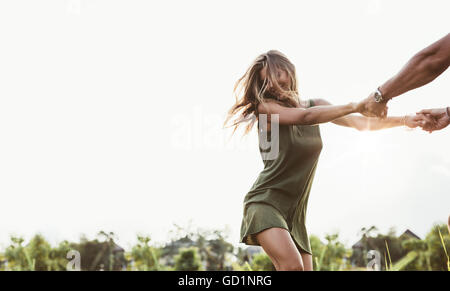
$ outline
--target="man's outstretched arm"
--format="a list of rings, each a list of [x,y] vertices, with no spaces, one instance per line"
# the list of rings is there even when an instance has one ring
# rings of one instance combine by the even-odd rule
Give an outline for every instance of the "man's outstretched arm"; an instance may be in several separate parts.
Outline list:
[[[379,87],[379,92],[370,94],[364,101],[365,105],[362,114],[366,116],[375,116],[384,118],[387,114],[387,102],[391,99],[408,91],[424,85],[432,81],[448,68],[450,64],[450,33],[429,46],[416,53],[398,73]],[[376,103],[376,95],[379,100]]]
[[[445,71],[450,66],[450,33],[444,37],[415,54],[399,72],[393,77],[384,83],[380,88],[383,98],[388,100],[400,95],[408,91],[422,86],[432,81]]]

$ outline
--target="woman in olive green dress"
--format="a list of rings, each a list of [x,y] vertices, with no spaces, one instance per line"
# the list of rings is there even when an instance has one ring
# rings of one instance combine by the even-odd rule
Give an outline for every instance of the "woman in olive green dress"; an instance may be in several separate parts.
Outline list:
[[[245,121],[249,121],[245,133],[249,132],[256,121],[258,125],[259,150],[263,159],[264,168],[244,198],[243,216],[240,233],[240,242],[249,245],[260,245],[271,259],[276,270],[313,270],[312,253],[305,224],[308,199],[322,146],[319,124],[329,122],[361,130],[375,130],[400,126],[416,127],[424,124],[428,119],[423,115],[392,117],[381,119],[365,117],[351,113],[360,113],[363,109],[364,104],[352,102],[344,105],[333,105],[322,99],[313,99],[301,100],[298,93],[295,67],[284,54],[275,50],[271,50],[256,58],[247,71],[237,82],[233,91],[237,91],[236,102],[229,111],[225,124],[240,111],[239,117],[232,123],[234,133],[238,125]]]

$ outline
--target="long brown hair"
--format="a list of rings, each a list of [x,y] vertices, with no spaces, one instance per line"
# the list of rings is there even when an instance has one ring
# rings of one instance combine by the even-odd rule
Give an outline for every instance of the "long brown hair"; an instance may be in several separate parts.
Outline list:
[[[289,107],[298,107],[300,103],[295,67],[284,54],[276,50],[271,50],[260,55],[255,59],[242,77],[236,81],[233,92],[235,94],[236,102],[228,112],[226,119],[224,123],[224,127],[234,127],[233,134],[242,122],[252,120],[246,127],[244,134],[245,135],[251,130],[258,117],[258,105],[271,101],[279,103],[281,105]],[[290,80],[289,88],[284,88],[277,82],[276,74],[279,69],[283,70],[287,73]],[[226,126],[229,120],[240,111],[243,112],[234,120],[230,126]],[[265,79],[261,81],[260,72],[265,68],[266,70]],[[269,90],[268,84],[272,85]]]

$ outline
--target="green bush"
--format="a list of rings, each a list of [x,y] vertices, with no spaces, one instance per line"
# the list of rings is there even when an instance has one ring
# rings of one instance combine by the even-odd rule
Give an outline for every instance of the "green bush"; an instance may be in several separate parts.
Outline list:
[[[196,247],[190,247],[188,248],[181,248],[179,252],[180,253],[175,256],[175,263],[174,270],[179,271],[194,271],[203,270],[203,269],[199,253],[198,252],[198,248]]]

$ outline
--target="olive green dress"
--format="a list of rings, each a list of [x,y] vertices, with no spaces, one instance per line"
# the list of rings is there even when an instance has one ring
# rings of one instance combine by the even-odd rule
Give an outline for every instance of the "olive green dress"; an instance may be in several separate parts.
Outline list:
[[[276,227],[284,228],[289,231],[299,252],[312,253],[305,223],[306,219],[307,204],[315,172],[322,146],[320,131],[318,125],[279,125],[279,152],[275,159],[263,159],[264,167],[244,199],[244,205],[243,216],[240,233],[240,242],[249,245],[260,245],[256,238],[255,234],[267,228]],[[314,106],[313,102],[309,99],[308,106]],[[270,132],[267,132],[267,141],[270,141]],[[258,127],[258,140],[261,135]],[[260,152],[264,152],[259,146]]]

